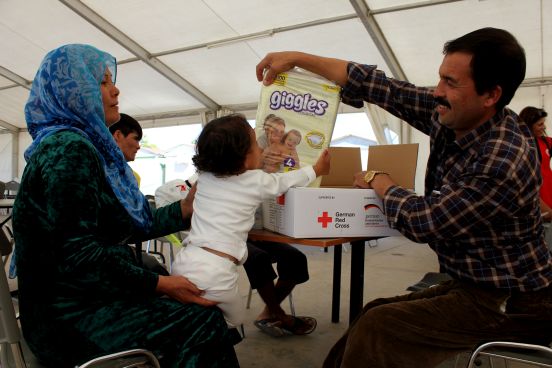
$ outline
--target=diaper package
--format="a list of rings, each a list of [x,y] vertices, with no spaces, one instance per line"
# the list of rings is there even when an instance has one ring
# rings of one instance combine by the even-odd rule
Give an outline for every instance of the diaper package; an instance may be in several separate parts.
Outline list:
[[[257,113],[255,130],[258,142],[263,151],[263,169],[267,172],[286,172],[315,163],[323,149],[329,146],[340,100],[340,87],[329,81],[317,75],[296,68],[288,72],[278,74],[273,84],[269,86],[262,86]],[[317,188],[320,184],[320,177],[310,185]]]

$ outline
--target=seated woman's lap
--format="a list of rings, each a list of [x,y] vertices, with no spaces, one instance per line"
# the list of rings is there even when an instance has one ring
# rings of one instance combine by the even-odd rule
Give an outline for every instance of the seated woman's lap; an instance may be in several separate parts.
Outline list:
[[[160,358],[164,367],[180,367],[185,362],[197,362],[203,359],[208,359],[213,354],[205,353],[212,349],[218,351],[228,349],[229,360],[235,359],[232,344],[229,337],[227,325],[218,308],[207,308],[194,304],[183,304],[172,299],[155,297],[147,300],[135,300],[117,301],[88,313],[74,320],[65,321],[67,325],[59,324],[57,338],[59,346],[53,341],[52,349],[39,349],[47,354],[38,358],[55,366],[73,366],[98,356],[135,348],[143,348],[151,351]]]

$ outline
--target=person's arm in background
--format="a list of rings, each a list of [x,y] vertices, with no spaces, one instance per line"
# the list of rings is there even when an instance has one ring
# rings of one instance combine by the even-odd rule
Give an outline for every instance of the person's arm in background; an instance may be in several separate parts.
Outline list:
[[[146,240],[168,235],[183,230],[189,230],[191,223],[191,219],[193,211],[193,202],[197,188],[197,184],[195,182],[188,192],[185,198],[157,208],[153,212],[153,222],[151,230],[142,240]]]

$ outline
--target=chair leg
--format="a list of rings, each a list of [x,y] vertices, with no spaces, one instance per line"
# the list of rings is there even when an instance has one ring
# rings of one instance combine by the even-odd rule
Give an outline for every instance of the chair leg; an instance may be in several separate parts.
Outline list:
[[[252,288],[250,285],[249,289],[248,296],[247,296],[246,309],[250,309],[251,300],[252,296]]]
[[[10,344],[16,368],[26,368],[26,364],[23,355],[22,349],[20,343],[15,343],[17,344]]]
[[[240,331],[242,338],[245,338],[244,324],[243,323],[239,326],[240,330]]]
[[[290,293],[288,296],[288,297],[290,308],[291,315],[295,316],[295,310],[294,306],[292,293],[290,291]],[[250,286],[247,298],[246,305],[246,309],[250,309],[251,300],[252,296],[252,290],[251,286]]]
[[[172,264],[174,260],[174,247],[172,243],[169,243],[169,263],[168,267],[169,269],[169,273],[173,274],[172,273]]]
[[[293,302],[292,292],[290,292],[290,294],[288,296],[290,307],[290,311],[292,316],[293,316],[297,315],[295,314],[295,310]]]
[[[0,343],[0,366],[3,367],[8,367],[8,344],[6,343]]]

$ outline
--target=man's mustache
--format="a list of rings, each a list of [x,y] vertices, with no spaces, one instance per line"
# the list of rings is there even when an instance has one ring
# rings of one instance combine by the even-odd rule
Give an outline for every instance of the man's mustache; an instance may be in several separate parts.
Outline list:
[[[441,97],[435,97],[435,102],[438,104],[440,104],[449,108],[451,108],[451,107],[448,101],[445,99]]]

